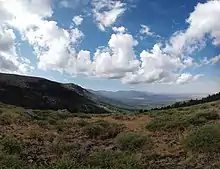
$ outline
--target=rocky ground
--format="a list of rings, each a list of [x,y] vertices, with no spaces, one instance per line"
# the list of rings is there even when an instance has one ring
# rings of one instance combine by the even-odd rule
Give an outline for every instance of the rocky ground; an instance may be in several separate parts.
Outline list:
[[[128,115],[124,114],[105,114],[99,115],[77,114],[72,114],[65,110],[54,111],[50,110],[29,110],[4,104],[0,104],[0,169],[36,169],[120,169],[216,169],[220,168],[220,101],[190,107],[175,109],[155,111],[151,111],[144,114],[134,114]]]

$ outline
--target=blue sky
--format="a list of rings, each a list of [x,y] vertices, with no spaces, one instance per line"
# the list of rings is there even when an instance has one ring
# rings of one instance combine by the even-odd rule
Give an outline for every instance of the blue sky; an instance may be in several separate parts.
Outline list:
[[[218,22],[220,14],[220,0],[192,0],[188,1],[180,0],[129,0],[125,1],[115,0],[16,0],[2,0],[0,4],[0,71],[3,72],[38,76],[65,83],[75,83],[84,87],[97,90],[137,90],[164,93],[211,93],[219,91],[220,59],[220,23]]]

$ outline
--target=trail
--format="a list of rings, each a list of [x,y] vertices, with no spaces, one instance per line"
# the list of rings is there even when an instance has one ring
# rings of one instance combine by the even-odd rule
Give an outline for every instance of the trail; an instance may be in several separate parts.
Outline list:
[[[139,131],[145,127],[145,126],[150,119],[150,117],[146,115],[134,116],[126,116],[122,115],[120,116],[116,116],[100,117],[94,117],[91,119],[96,120],[105,120],[107,121],[125,125],[128,131]]]

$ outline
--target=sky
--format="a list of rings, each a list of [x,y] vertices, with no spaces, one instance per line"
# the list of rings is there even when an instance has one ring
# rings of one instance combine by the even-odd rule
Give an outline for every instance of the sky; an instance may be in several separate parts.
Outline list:
[[[42,77],[52,80],[64,83],[74,83],[86,88],[97,90],[133,90],[146,91],[158,93],[212,93],[219,92],[220,88],[220,25],[219,19],[220,13],[220,0],[116,0],[0,0],[0,72]]]

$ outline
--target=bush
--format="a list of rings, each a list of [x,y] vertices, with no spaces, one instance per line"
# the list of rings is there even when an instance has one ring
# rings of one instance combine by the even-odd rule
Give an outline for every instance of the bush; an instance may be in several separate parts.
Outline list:
[[[87,165],[89,166],[101,168],[106,169],[139,169],[143,168],[140,158],[135,155],[123,152],[108,151],[105,151],[101,152],[94,152],[90,155],[86,161]]]
[[[218,124],[213,124],[211,125],[206,125],[199,128],[193,132],[188,136],[184,142],[184,143],[186,147],[187,148],[195,152],[220,152],[220,125]]]
[[[81,119],[77,121],[76,122],[75,124],[80,127],[84,127],[88,125],[89,123],[86,121],[82,119]]]
[[[117,138],[117,142],[119,146],[122,150],[126,150],[133,151],[138,150],[144,147],[145,146],[149,148],[151,147],[151,142],[150,138],[146,136],[140,135],[136,133],[128,132],[130,133],[125,133],[121,135]]]
[[[25,144],[23,142],[16,140],[16,139],[9,136],[5,136],[7,137],[3,137],[0,141],[0,145],[4,146],[3,147],[3,149],[2,150],[7,153],[12,154],[21,154],[25,147]]]
[[[98,139],[96,138],[103,139],[107,139],[114,138],[123,130],[123,126],[119,124],[114,123],[110,123],[106,121],[102,120],[101,120],[89,124],[82,129],[82,130],[89,138]]]
[[[18,119],[20,115],[20,114],[13,112],[4,112],[0,113],[0,124],[5,125],[10,125],[16,122]]]
[[[71,143],[70,141],[70,143],[62,141],[58,141],[60,142],[55,142],[52,144],[52,148],[53,152],[57,154],[59,156],[63,155],[65,153],[70,153],[72,151],[78,151],[80,149],[80,145],[76,143]]]
[[[23,164],[24,165],[22,161],[20,160],[18,156],[14,155],[11,155],[5,154],[1,152],[0,155],[0,168],[3,169],[18,169],[23,168]]]
[[[170,115],[164,114],[160,116],[156,117],[147,124],[146,128],[153,131],[158,130],[164,130],[185,128],[192,126],[198,126],[203,124],[211,120],[215,120],[219,119],[219,115],[217,112],[213,111],[209,111],[205,112],[200,112],[188,114],[184,114],[178,113],[180,114],[174,114]]]

